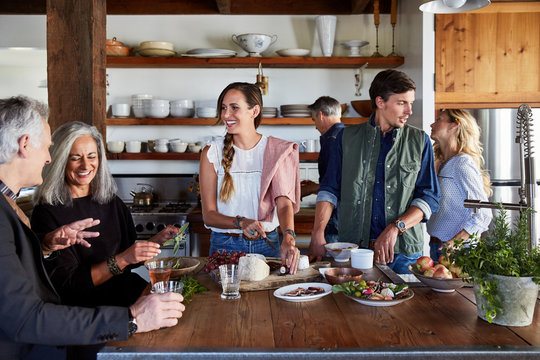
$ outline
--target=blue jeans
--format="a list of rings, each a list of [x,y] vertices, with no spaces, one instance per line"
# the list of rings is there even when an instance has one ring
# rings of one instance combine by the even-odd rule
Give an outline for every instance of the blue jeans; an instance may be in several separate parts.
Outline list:
[[[439,260],[440,255],[442,255],[442,250],[439,250],[439,248],[443,245],[431,242],[429,243],[430,249],[430,256],[433,261],[438,262]]]
[[[410,274],[410,272],[407,268],[409,264],[412,264],[416,262],[418,258],[422,256],[422,253],[418,253],[410,255],[406,255],[399,253],[394,255],[394,261],[386,265],[394,271],[399,274]]]
[[[241,236],[232,236],[222,233],[212,231],[210,242],[210,254],[217,250],[225,250],[229,252],[234,251],[240,252],[243,251],[247,253],[256,253],[261,254],[267,257],[280,257],[280,252],[281,240],[277,229],[267,234],[267,239],[275,246],[276,250],[272,249],[262,238],[254,241],[249,241]]]

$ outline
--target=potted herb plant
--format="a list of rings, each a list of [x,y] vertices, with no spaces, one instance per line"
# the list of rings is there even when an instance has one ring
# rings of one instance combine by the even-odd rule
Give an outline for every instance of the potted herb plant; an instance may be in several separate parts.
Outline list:
[[[538,294],[538,285],[540,281],[540,252],[538,248],[530,248],[530,237],[527,222],[528,214],[534,210],[530,209],[523,211],[513,231],[507,221],[507,211],[499,204],[499,212],[494,218],[494,228],[485,239],[473,236],[467,240],[455,240],[453,248],[442,250],[457,267],[461,267],[463,272],[468,274],[474,285],[479,317],[491,323],[508,326],[526,326],[531,325]]]

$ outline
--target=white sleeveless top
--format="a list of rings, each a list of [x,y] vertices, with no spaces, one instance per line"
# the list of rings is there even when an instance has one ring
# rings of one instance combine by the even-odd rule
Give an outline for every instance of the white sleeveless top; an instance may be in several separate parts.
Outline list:
[[[232,177],[234,186],[234,192],[230,198],[226,203],[221,202],[219,198],[219,192],[222,185],[224,174],[224,170],[221,163],[223,156],[223,146],[224,136],[210,143],[210,147],[207,153],[208,160],[212,163],[217,174],[217,211],[221,214],[234,217],[238,215],[251,219],[258,219],[258,209],[260,198],[261,177],[262,175],[264,152],[266,148],[268,138],[264,135],[253,149],[243,150],[233,145],[235,152],[233,159],[232,165],[229,171]],[[265,232],[272,232],[279,224],[276,210],[275,209],[272,222],[262,222]],[[233,229],[231,224],[231,229],[224,229],[204,226],[216,232],[229,233],[242,233],[241,229]]]

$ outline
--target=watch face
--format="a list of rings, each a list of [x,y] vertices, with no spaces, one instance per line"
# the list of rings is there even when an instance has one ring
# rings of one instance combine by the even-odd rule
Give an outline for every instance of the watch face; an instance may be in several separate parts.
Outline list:
[[[129,335],[133,335],[137,330],[138,328],[136,322],[132,320],[130,320],[128,324],[128,329]]]
[[[404,222],[400,220],[396,222],[396,226],[397,226],[399,230],[404,231],[406,230],[406,226]]]

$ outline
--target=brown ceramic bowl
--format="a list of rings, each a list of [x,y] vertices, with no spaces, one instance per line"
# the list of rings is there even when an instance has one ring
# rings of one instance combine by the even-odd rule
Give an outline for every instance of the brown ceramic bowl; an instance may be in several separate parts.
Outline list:
[[[351,104],[354,109],[360,116],[364,117],[368,117],[371,115],[372,111],[371,104],[371,100],[357,100],[355,101],[351,101]]]
[[[348,106],[347,104],[342,104],[340,105],[341,107],[341,111],[342,115],[346,113],[348,109],[347,110]]]
[[[109,56],[128,56],[130,51],[130,48],[125,46],[119,45],[107,45],[106,48],[106,54]]]
[[[341,284],[346,282],[353,281],[357,283],[362,279],[363,275],[363,271],[353,268],[334,268],[326,271],[324,275],[326,279],[330,284],[335,285]]]

